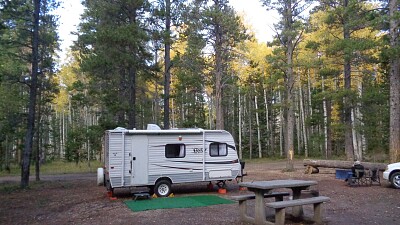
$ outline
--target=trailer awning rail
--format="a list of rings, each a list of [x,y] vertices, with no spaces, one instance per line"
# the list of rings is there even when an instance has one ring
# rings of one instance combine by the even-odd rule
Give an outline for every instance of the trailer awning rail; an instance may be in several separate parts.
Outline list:
[[[130,134],[150,134],[148,135],[155,134],[153,135],[162,134],[199,134],[204,132],[209,133],[220,133],[225,132],[227,131],[219,130],[213,130],[193,129],[183,129],[181,130],[109,130],[109,132],[121,133]]]

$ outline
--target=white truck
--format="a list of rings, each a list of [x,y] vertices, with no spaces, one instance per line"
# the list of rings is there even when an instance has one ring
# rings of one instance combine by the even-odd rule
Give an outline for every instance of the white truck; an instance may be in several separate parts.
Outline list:
[[[386,169],[383,173],[383,179],[388,180],[389,180],[394,188],[400,189],[400,162],[396,162],[398,163],[393,163],[388,165]]]
[[[98,168],[98,184],[104,184],[109,191],[113,192],[114,188],[147,187],[158,196],[163,197],[170,195],[171,191],[171,185],[174,184],[205,181],[203,182],[209,182],[213,181],[225,183],[226,180],[232,180],[241,175],[241,167],[233,138],[229,132],[222,130],[184,129],[176,129],[162,130],[156,125],[148,125],[147,130],[129,130],[122,128],[105,131],[104,156],[104,168]]]

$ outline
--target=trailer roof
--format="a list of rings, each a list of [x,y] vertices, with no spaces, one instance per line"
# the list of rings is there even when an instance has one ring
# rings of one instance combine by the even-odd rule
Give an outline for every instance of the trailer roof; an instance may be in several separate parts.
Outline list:
[[[179,129],[159,130],[130,130],[122,128],[118,128],[113,130],[108,130],[108,132],[115,133],[137,134],[199,134],[204,132],[207,133],[223,133],[228,131],[222,130],[206,130],[198,128],[196,129]]]

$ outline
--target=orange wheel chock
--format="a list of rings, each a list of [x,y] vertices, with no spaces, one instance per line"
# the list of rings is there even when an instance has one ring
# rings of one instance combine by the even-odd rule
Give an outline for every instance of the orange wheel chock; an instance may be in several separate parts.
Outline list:
[[[219,194],[226,194],[227,192],[227,190],[223,188],[220,188],[218,191]]]

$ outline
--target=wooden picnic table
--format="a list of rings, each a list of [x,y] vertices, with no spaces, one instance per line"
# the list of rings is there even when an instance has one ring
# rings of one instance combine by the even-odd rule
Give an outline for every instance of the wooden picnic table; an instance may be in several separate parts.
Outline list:
[[[255,218],[248,218],[248,222],[259,224],[274,224],[266,220],[265,208],[264,199],[264,194],[270,193],[273,189],[286,188],[292,189],[293,195],[293,200],[300,199],[301,191],[309,188],[310,186],[317,185],[317,181],[301,180],[272,180],[268,181],[263,181],[243,182],[239,184],[242,187],[246,187],[250,191],[255,192]],[[293,216],[298,217],[303,216],[303,209],[301,205],[299,206],[294,206],[292,212]]]

